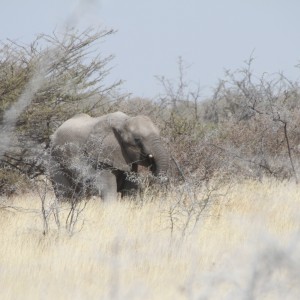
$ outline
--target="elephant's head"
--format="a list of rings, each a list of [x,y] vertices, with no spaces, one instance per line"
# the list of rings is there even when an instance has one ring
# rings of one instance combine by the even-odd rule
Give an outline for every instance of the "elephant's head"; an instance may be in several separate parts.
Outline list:
[[[122,127],[116,130],[116,135],[122,144],[124,154],[127,162],[149,167],[154,175],[157,176],[167,172],[169,164],[169,155],[167,151],[163,146],[159,133],[159,130],[147,116],[137,116],[126,119]]]
[[[109,162],[115,167],[119,169],[136,171],[138,165],[149,167],[152,172],[155,176],[166,175],[169,165],[169,154],[163,145],[160,137],[159,130],[148,117],[142,116],[130,117],[122,113],[117,112],[109,115],[103,123],[102,118],[98,124],[97,124],[93,134],[95,139],[101,140],[103,146],[100,161],[109,157]],[[108,135],[103,137],[103,131]],[[99,133],[101,133],[102,137],[99,139]]]

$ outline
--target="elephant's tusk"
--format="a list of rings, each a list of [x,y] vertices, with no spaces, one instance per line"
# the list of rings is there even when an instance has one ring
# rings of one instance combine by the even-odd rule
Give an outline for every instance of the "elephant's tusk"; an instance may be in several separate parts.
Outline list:
[[[151,154],[148,155],[149,158],[153,158],[153,155]]]

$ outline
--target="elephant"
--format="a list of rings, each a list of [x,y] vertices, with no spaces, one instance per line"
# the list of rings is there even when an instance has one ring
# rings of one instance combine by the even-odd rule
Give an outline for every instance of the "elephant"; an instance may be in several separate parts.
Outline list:
[[[137,175],[139,166],[148,167],[152,174],[162,182],[168,181],[167,176],[170,160],[170,155],[161,141],[159,129],[154,124],[149,117],[142,115],[131,117],[122,112],[118,111],[98,117],[93,117],[83,113],[76,115],[63,123],[51,136],[51,150],[50,177],[56,197],[63,200],[78,199],[86,196],[99,195],[103,201],[108,202],[117,199],[118,192],[123,196],[138,189]]]

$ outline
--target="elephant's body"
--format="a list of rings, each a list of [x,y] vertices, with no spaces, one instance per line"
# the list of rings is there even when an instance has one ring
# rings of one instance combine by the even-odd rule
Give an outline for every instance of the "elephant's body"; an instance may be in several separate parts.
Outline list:
[[[50,173],[55,192],[58,198],[77,199],[82,196],[94,194],[99,194],[105,200],[116,199],[118,191],[124,194],[129,190],[137,190],[137,184],[128,178],[127,173],[132,172],[137,173],[137,166],[141,165],[149,167],[155,175],[160,175],[167,172],[169,161],[169,157],[160,140],[159,131],[149,118],[144,116],[131,117],[121,112],[115,112],[101,117],[93,118],[86,114],[77,115],[63,123],[55,132],[52,137],[52,151],[51,153],[52,161]]]

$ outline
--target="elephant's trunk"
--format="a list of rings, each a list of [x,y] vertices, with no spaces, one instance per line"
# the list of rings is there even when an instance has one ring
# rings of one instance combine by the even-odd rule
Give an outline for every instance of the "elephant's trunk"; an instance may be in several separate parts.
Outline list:
[[[169,166],[169,155],[167,151],[164,147],[159,137],[153,137],[151,140],[151,146],[149,147],[150,151],[148,152],[149,158],[150,159],[152,163],[151,168],[152,173],[156,176],[166,176]]]

